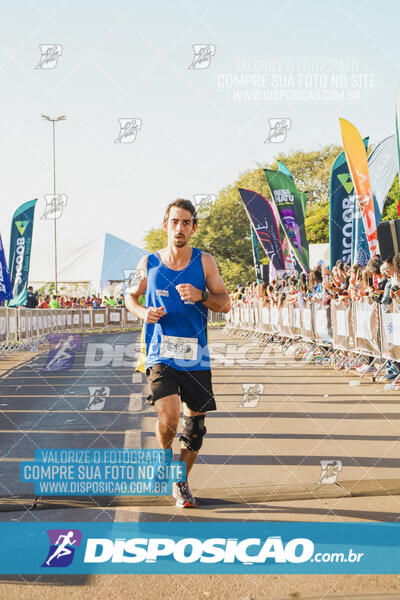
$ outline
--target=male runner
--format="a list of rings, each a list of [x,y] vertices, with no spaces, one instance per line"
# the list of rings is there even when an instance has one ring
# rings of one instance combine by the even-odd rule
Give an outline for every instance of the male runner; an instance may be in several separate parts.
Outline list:
[[[142,280],[132,288],[128,288],[126,295],[126,308],[144,321],[141,340],[142,350],[136,370],[145,372],[152,392],[147,398],[148,402],[156,407],[158,418],[155,431],[161,449],[171,449],[180,417],[180,398],[184,405],[183,432],[181,436],[181,461],[185,462],[188,475],[201,447],[206,430],[204,424],[205,412],[216,409],[212,386],[209,351],[207,344],[207,320],[208,310],[227,313],[230,309],[229,295],[214,259],[210,254],[189,245],[190,238],[197,228],[196,207],[188,200],[178,199],[168,205],[163,222],[163,229],[168,235],[168,246],[144,257],[137,264],[137,270],[142,272]],[[186,481],[173,484],[173,495],[178,507],[193,507],[197,505]],[[145,307],[139,303],[139,297],[145,293]]]

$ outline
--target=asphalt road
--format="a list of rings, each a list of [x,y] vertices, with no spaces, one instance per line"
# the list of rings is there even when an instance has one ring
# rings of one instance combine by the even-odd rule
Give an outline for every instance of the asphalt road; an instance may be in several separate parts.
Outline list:
[[[133,375],[132,344],[138,340],[139,332],[85,335],[68,369],[48,372],[49,348],[26,354],[18,365],[18,356],[6,360],[7,367],[0,378],[0,519],[4,521],[242,521],[324,521],[397,521],[400,488],[397,470],[399,453],[400,413],[397,393],[383,391],[383,386],[366,382],[357,387],[349,387],[351,376],[311,365],[300,364],[278,353],[267,356],[264,364],[214,364],[213,380],[218,410],[207,418],[208,431],[198,463],[193,471],[192,486],[199,500],[199,509],[187,513],[176,508],[171,498],[41,498],[35,511],[27,510],[34,495],[33,485],[19,481],[19,462],[31,459],[38,448],[92,448],[155,447],[155,411],[144,405],[145,382],[139,374]],[[68,577],[2,576],[0,586],[0,598],[80,598],[83,592],[87,598],[154,598],[231,599],[352,597],[369,598],[373,593],[399,599],[400,580],[398,576],[204,576],[110,576]],[[335,486],[316,485],[321,473],[320,461],[327,458],[339,459],[343,466]],[[244,385],[263,385],[257,403],[244,402]],[[210,339],[226,346],[237,342],[212,329]],[[94,397],[92,388],[100,388],[100,400]]]

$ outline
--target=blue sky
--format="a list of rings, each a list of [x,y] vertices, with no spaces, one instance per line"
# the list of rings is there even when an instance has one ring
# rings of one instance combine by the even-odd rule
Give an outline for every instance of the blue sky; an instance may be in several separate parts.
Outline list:
[[[271,161],[278,152],[321,147],[328,143],[341,143],[338,117],[345,117],[355,124],[363,136],[369,135],[372,144],[394,132],[394,99],[399,76],[400,39],[398,33],[400,6],[397,1],[374,2],[329,0],[323,3],[312,0],[280,2],[261,0],[242,2],[149,1],[45,2],[37,1],[4,5],[1,9],[0,73],[3,81],[0,142],[3,186],[1,233],[8,250],[11,215],[20,203],[38,197],[32,256],[31,279],[40,279],[52,270],[53,245],[52,222],[39,219],[45,208],[44,195],[52,193],[52,162],[51,125],[41,119],[40,114],[68,116],[66,121],[57,124],[57,192],[68,195],[68,204],[58,223],[60,265],[72,251],[107,231],[140,246],[147,229],[159,226],[166,204],[179,196],[193,199],[193,194],[216,193],[258,162]],[[134,143],[114,144],[119,131],[118,118],[141,118],[142,126]],[[34,69],[40,58],[39,44],[62,44],[63,50],[55,69]],[[290,118],[291,128],[284,143],[266,143],[269,118]],[[188,69],[193,59],[193,44],[215,44],[215,55],[207,69]],[[294,90],[308,95],[306,99],[294,101]],[[340,89],[330,70],[343,77]],[[270,98],[272,89],[282,94],[277,102]],[[254,71],[264,78],[256,82]]]

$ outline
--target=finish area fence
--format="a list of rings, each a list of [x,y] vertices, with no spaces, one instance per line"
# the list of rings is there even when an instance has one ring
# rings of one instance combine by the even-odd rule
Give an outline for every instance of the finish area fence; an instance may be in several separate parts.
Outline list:
[[[48,342],[47,335],[57,333],[100,333],[110,331],[120,331],[141,328],[143,322],[125,308],[75,309],[28,309],[21,307],[15,308],[0,307],[0,355],[18,350],[31,349],[36,349],[39,344]],[[212,323],[224,321],[225,315],[209,311],[208,320]]]
[[[88,309],[33,309],[0,307],[0,354],[23,349],[34,349],[41,343],[47,343],[47,335],[57,333],[77,333],[115,331],[134,328],[140,326],[142,322],[134,315],[124,308],[106,308],[94,310]]]
[[[354,365],[358,356],[372,357],[371,363],[381,362],[380,372],[387,360],[400,362],[400,304],[394,299],[390,305],[382,305],[367,296],[358,301],[332,299],[329,305],[325,305],[321,299],[309,300],[293,303],[283,300],[279,306],[263,306],[261,300],[249,301],[248,303],[236,302],[227,316],[227,326],[226,333],[267,341],[278,340],[285,343],[286,348],[298,343],[305,350],[304,358],[311,356],[318,350],[324,349],[323,357],[334,354],[342,357],[343,363],[347,369]]]

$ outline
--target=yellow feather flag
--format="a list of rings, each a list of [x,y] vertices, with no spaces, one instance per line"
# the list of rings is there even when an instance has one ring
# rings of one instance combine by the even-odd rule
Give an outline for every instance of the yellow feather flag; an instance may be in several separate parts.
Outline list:
[[[366,149],[362,138],[356,127],[345,119],[339,118],[344,150],[360,209],[367,238],[371,258],[376,255],[377,247],[377,232],[373,194],[369,173]]]

